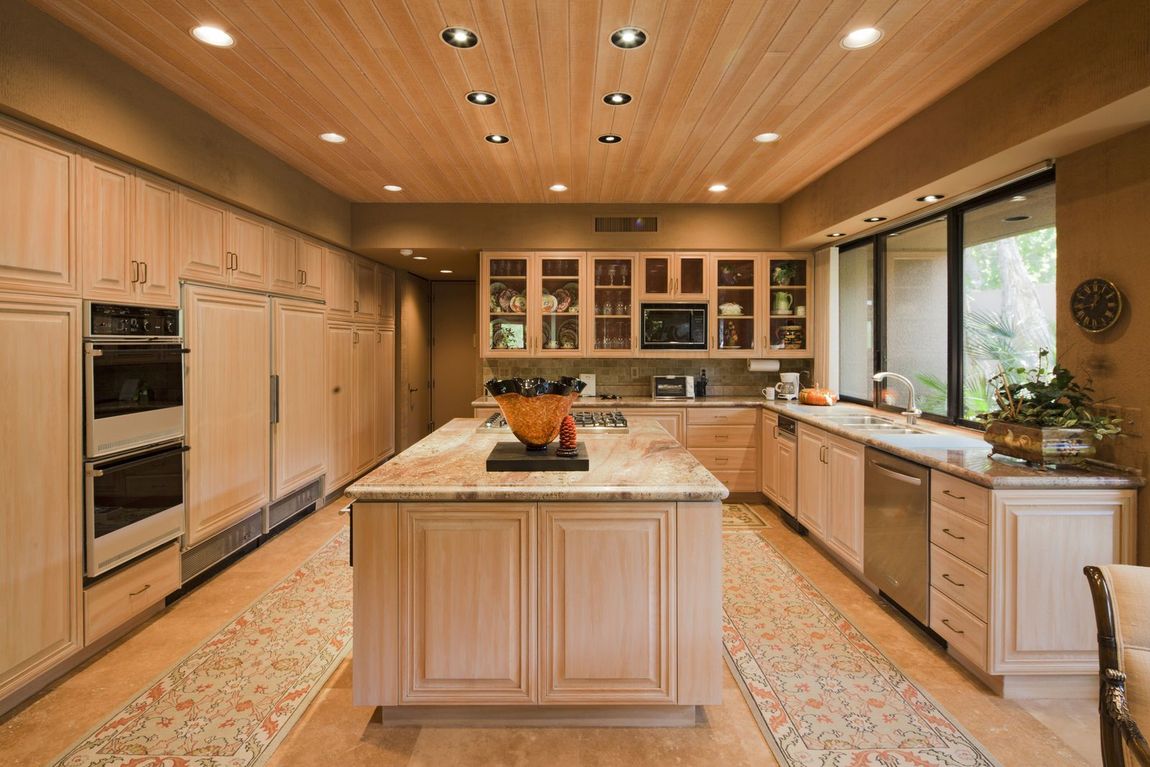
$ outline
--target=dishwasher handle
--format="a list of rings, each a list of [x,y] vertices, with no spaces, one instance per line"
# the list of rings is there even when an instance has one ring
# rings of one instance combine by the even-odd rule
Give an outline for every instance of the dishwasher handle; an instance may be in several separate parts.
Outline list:
[[[902,473],[890,467],[884,465],[876,461],[872,460],[870,463],[875,469],[898,481],[915,486],[921,486],[923,482],[921,478]]]

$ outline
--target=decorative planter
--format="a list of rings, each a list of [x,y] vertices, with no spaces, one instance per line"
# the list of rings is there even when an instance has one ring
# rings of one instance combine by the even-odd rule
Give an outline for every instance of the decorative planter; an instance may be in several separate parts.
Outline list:
[[[558,436],[563,419],[568,413],[572,404],[587,384],[581,379],[563,376],[558,380],[547,380],[540,378],[493,379],[485,383],[485,388],[494,398],[515,437],[526,446],[527,451],[542,451]]]
[[[1096,453],[1095,440],[1092,431],[1079,428],[1043,428],[992,420],[984,433],[984,439],[991,444],[993,453],[1019,458],[1031,463],[1043,465],[1073,465],[1082,463]]]

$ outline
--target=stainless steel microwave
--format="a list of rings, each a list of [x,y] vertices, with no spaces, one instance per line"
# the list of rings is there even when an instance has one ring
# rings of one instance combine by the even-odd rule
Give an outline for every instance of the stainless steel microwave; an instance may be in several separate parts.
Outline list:
[[[645,349],[672,350],[707,350],[707,319],[708,305],[704,303],[643,303],[641,307],[641,329],[640,348]]]

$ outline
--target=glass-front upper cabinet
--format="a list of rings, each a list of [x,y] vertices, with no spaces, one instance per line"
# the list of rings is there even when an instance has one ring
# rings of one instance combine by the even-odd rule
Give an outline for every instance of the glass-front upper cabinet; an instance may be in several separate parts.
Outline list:
[[[641,274],[640,291],[643,299],[652,300],[708,300],[708,285],[706,281],[708,253],[680,252],[649,252],[641,254]]]
[[[714,299],[711,303],[713,314],[711,321],[712,357],[757,357],[760,348],[759,337],[760,324],[758,308],[761,302],[760,256],[752,253],[724,254],[712,254],[711,266],[714,289]]]
[[[634,282],[636,259],[634,254],[614,253],[610,254],[592,254],[588,256],[588,272],[593,281],[592,288],[593,305],[588,305],[587,311],[593,311],[593,320],[588,326],[590,337],[585,345],[596,356],[629,356],[637,350],[636,321],[638,310],[635,300],[635,286]]]
[[[486,297],[487,303],[485,311],[483,357],[506,357],[529,356],[532,349],[528,312],[532,281],[534,273],[532,253],[484,253],[481,262],[481,298]]]
[[[591,292],[585,290],[584,279],[585,253],[547,252],[534,254],[536,265],[534,294],[529,304],[533,324],[537,329],[537,355],[550,357],[583,356],[583,298]]]
[[[803,358],[812,356],[813,268],[810,254],[774,253],[763,257],[763,267],[768,288],[763,294],[763,316],[767,318],[764,336],[766,346],[763,357],[792,357]]]

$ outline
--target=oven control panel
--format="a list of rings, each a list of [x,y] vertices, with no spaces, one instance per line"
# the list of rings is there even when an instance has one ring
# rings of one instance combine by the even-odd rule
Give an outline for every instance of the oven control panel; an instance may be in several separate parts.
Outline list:
[[[181,332],[179,309],[111,304],[91,302],[88,306],[88,326],[86,335],[90,338],[125,337],[163,337],[178,338]]]

